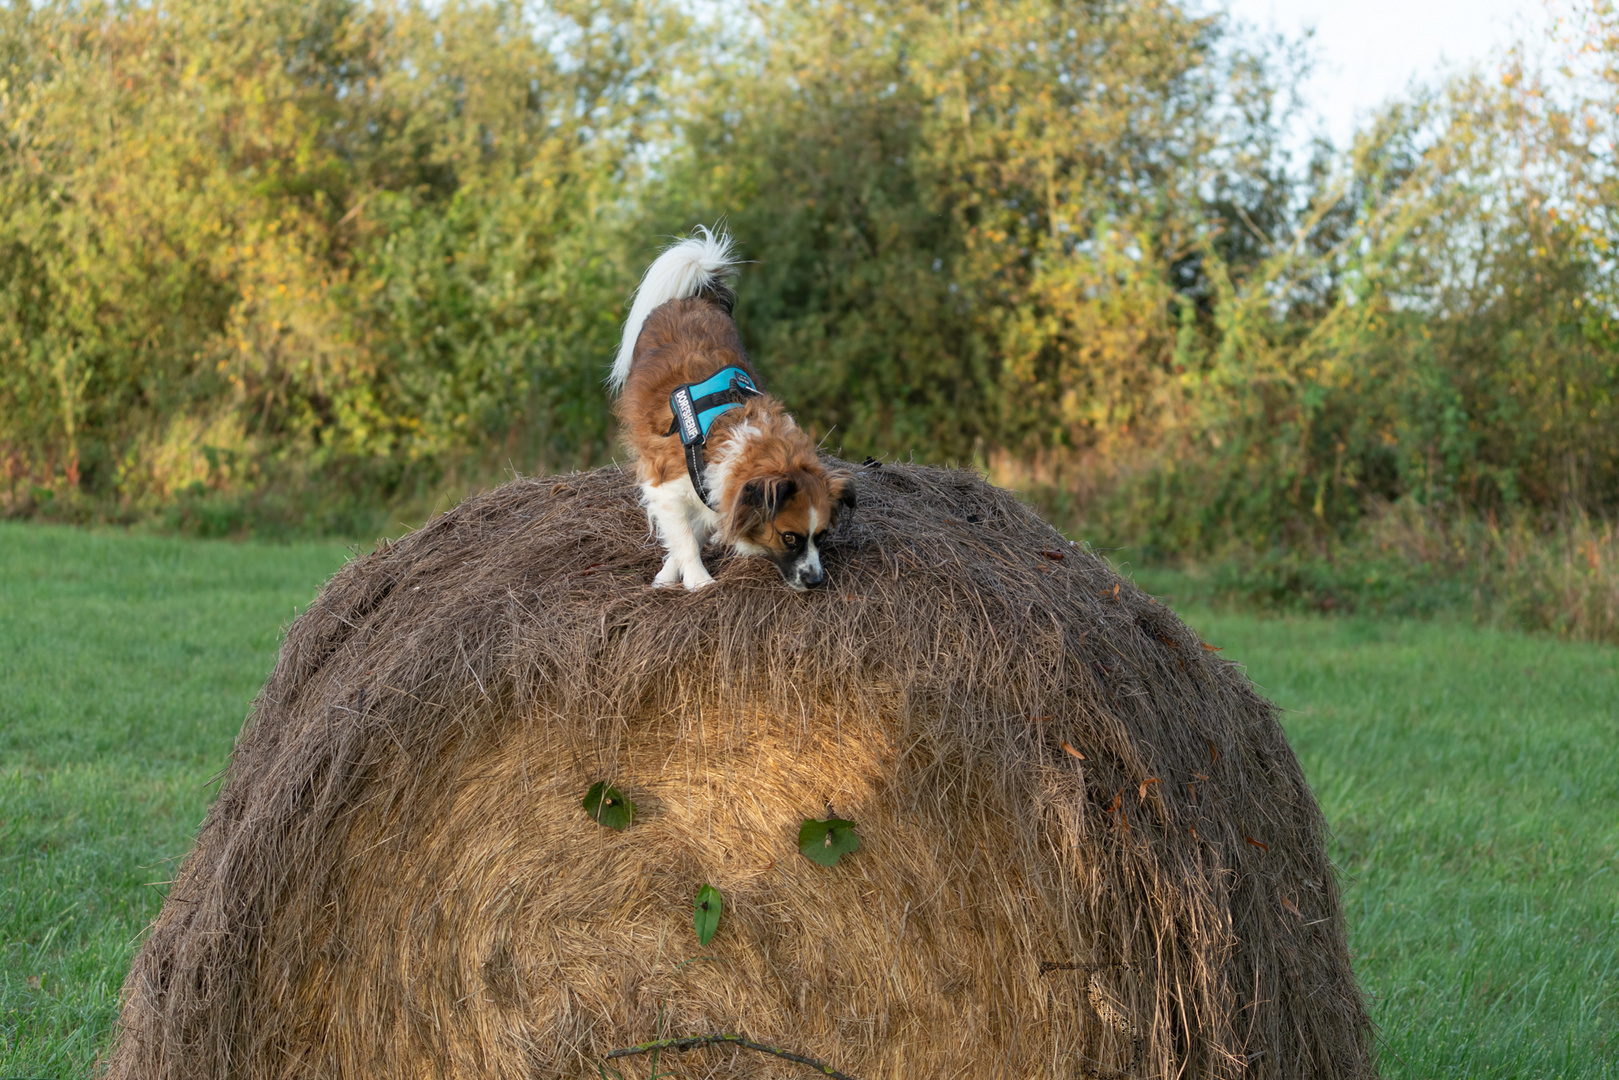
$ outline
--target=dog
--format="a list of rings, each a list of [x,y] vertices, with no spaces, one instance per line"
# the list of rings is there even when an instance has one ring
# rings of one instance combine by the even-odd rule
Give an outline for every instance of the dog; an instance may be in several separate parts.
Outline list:
[[[856,505],[852,474],[821,462],[816,446],[776,399],[762,392],[732,317],[735,296],[728,285],[736,265],[731,238],[723,232],[697,227],[694,235],[667,248],[649,267],[636,292],[609,380],[623,439],[635,458],[644,508],[667,557],[652,584],[698,590],[715,581],[702,562],[703,547],[716,538],[740,554],[769,557],[793,590],[810,591],[826,581],[821,552],[843,513]]]

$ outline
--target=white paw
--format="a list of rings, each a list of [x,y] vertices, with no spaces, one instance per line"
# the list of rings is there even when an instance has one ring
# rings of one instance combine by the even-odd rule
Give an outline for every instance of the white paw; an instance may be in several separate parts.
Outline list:
[[[696,591],[713,584],[715,580],[700,564],[695,567],[689,567],[686,571],[684,577],[685,588],[689,591]]]
[[[682,576],[682,567],[672,559],[665,562],[653,582],[654,587],[671,587],[680,583]]]

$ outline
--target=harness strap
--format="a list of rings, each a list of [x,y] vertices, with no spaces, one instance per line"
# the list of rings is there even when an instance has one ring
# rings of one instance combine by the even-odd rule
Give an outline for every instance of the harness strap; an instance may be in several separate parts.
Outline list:
[[[706,506],[711,506],[709,490],[704,475],[706,468],[702,442],[684,444],[684,450],[689,479],[701,502]]]
[[[706,468],[703,453],[707,433],[715,418],[730,409],[739,407],[750,398],[763,395],[741,367],[730,366],[699,383],[680,385],[670,395],[672,422],[666,436],[681,435],[689,477],[695,491],[704,505],[710,505],[710,495],[704,476]]]

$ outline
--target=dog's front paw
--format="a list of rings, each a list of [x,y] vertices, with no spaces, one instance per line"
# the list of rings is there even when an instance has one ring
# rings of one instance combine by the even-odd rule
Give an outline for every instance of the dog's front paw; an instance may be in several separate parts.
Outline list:
[[[687,590],[693,592],[714,584],[716,580],[704,569],[699,567],[694,570],[688,569],[684,578],[684,585]]]
[[[653,586],[659,588],[672,587],[681,583],[682,577],[682,568],[677,561],[671,559],[666,561],[654,579]]]

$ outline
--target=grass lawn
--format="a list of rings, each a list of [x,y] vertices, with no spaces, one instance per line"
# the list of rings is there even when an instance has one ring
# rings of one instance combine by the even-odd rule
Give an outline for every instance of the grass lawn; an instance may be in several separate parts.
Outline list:
[[[1619,1077],[1619,651],[1442,623],[1253,616],[1193,609],[1184,613],[1289,711],[1284,721],[1334,828],[1360,975],[1380,1027],[1385,1077]],[[83,1076],[109,1037],[122,973],[204,809],[249,702],[273,661],[277,632],[346,556],[341,544],[267,545],[188,541],[0,523],[0,1046],[0,1078]]]
[[[1271,619],[1194,610],[1185,613],[1201,634],[1247,665],[1250,676],[1288,711],[1283,723],[1335,834],[1331,853],[1341,872],[1357,972],[1379,1029],[1384,1077],[1619,1077],[1619,650],[1454,624],[1306,617]]]
[[[278,632],[346,557],[343,545],[270,546],[188,541],[0,523],[0,948],[0,1077],[62,1078],[85,1075],[109,1039],[118,991],[139,937],[159,908],[163,887],[199,824],[248,705],[273,664]]]

